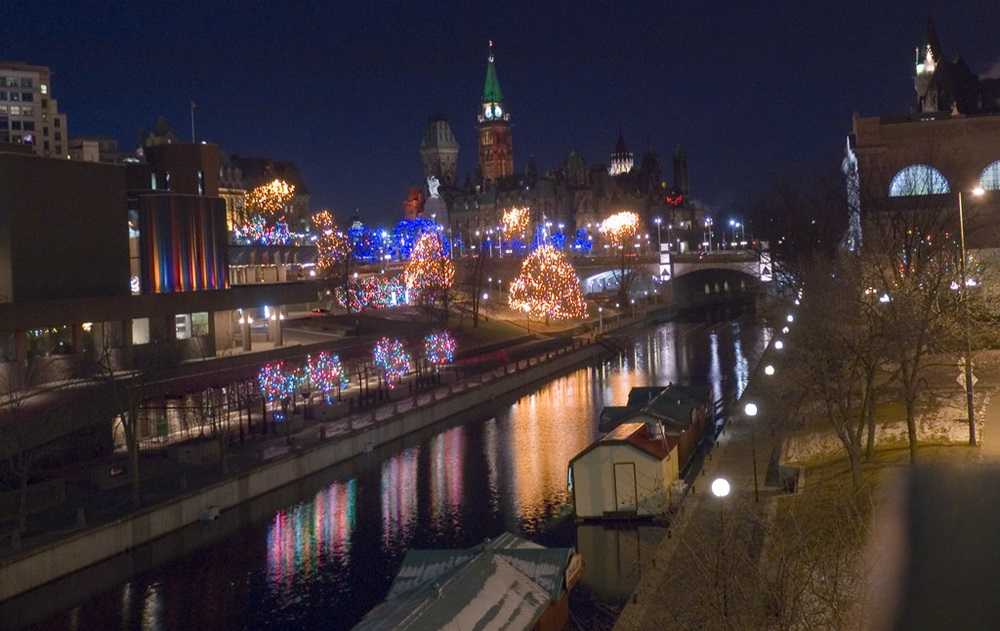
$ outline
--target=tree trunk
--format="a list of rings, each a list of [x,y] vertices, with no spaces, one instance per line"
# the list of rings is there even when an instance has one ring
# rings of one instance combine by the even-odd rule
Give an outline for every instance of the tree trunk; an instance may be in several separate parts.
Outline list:
[[[875,440],[875,421],[874,417],[875,399],[874,395],[869,395],[866,407],[866,416],[867,434],[865,456],[866,460],[871,460],[874,454]]]
[[[849,462],[851,470],[852,487],[856,495],[861,489],[862,485],[861,464],[860,451],[859,446],[848,447]]]
[[[915,419],[915,403],[910,396],[906,398],[905,405],[910,457],[911,464],[917,464],[917,444],[918,440]]]
[[[28,456],[23,452],[18,458],[20,461],[19,492],[18,523],[18,533],[25,533],[27,526],[27,495],[29,471]]]
[[[141,495],[139,471],[138,416],[138,406],[134,403],[130,406],[129,415],[129,423],[131,427],[127,434],[128,448],[130,464],[131,486],[131,499],[134,508],[139,508],[141,504]]]

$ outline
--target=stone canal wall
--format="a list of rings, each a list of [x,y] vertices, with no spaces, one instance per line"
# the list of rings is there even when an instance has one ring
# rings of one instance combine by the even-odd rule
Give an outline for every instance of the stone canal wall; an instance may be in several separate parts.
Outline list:
[[[401,411],[402,404],[395,405],[390,414],[362,427],[339,433],[306,448],[293,449],[287,454],[239,475],[103,525],[71,535],[57,542],[29,550],[0,562],[0,602],[150,542],[194,523],[215,511],[225,511],[336,464],[350,459],[499,397],[504,396],[598,358],[608,351],[600,343],[569,347],[499,369],[449,391],[445,398],[421,397],[421,405]]]

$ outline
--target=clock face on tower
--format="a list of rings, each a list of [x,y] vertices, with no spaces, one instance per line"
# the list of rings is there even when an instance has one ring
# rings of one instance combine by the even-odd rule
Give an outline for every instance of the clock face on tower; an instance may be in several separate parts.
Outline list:
[[[484,113],[484,118],[487,120],[492,120],[493,116],[493,105],[488,103],[483,105]]]
[[[502,109],[500,105],[498,104],[494,104],[493,109],[494,117],[499,120],[502,116]]]

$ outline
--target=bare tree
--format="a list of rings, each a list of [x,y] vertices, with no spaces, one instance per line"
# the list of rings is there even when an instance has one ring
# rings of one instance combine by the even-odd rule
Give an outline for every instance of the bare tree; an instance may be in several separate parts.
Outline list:
[[[792,334],[796,342],[791,345],[793,371],[791,375],[805,396],[817,402],[825,420],[841,442],[849,462],[854,490],[859,492],[861,485],[861,462],[864,449],[864,434],[867,427],[869,456],[874,443],[874,408],[879,375],[889,353],[880,319],[871,317],[871,302],[879,299],[862,284],[863,272],[861,261],[849,254],[836,262],[815,263],[802,276],[809,293],[798,311],[798,317]]]
[[[872,297],[868,311],[869,316],[885,334],[891,360],[894,366],[899,395],[905,407],[911,462],[917,461],[917,445],[916,410],[924,388],[929,356],[946,340],[956,318],[958,304],[950,288],[957,276],[955,243],[949,231],[947,217],[941,208],[927,207],[894,211],[888,210],[869,214],[861,256],[864,269],[862,282]]]

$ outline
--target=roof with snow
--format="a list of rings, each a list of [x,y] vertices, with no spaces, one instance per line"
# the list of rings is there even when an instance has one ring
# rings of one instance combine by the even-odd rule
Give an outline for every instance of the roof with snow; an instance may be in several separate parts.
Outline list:
[[[571,548],[545,548],[509,533],[500,536],[474,548],[455,550],[412,550],[408,552],[384,602],[367,614],[355,629],[531,629],[550,605],[561,597],[564,587],[565,573],[573,553]]]
[[[624,445],[632,447],[659,460],[667,458],[670,452],[677,443],[676,437],[668,436],[657,438],[651,435],[646,424],[642,422],[627,422],[619,425],[612,430],[599,440],[594,442],[573,457],[570,461],[570,465],[594,449],[609,445]]]

